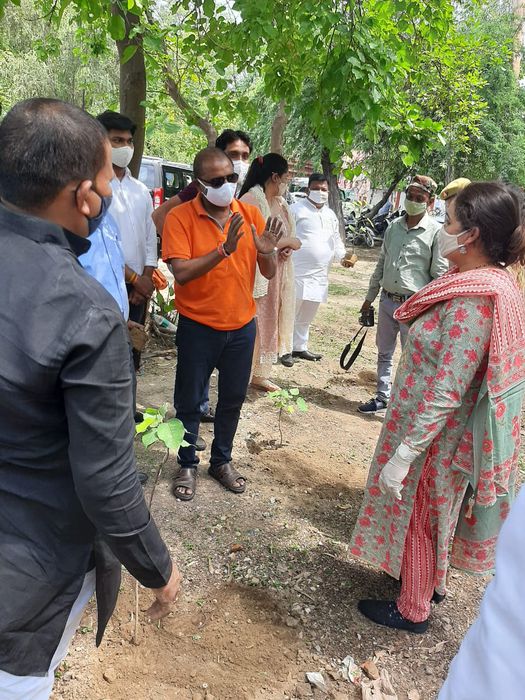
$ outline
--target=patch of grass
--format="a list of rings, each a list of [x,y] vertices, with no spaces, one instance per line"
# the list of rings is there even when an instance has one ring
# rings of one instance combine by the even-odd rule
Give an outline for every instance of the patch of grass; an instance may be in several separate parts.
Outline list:
[[[347,296],[352,292],[348,286],[333,282],[329,284],[328,295],[343,296]]]

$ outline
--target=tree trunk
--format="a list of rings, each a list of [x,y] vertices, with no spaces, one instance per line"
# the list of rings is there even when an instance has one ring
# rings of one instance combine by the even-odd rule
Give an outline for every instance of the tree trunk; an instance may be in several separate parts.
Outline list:
[[[339,223],[340,234],[343,241],[345,241],[345,226],[342,208],[341,198],[339,193],[338,178],[334,171],[335,166],[330,159],[330,154],[327,148],[322,148],[321,159],[323,173],[327,178],[329,186],[329,202],[330,208],[334,211],[337,216]]]
[[[285,104],[282,99],[279,103],[272,125],[271,132],[271,141],[270,150],[274,153],[282,154],[283,150],[283,143],[284,131],[288,121],[288,117],[285,111]]]
[[[199,115],[196,111],[187,101],[183,96],[177,83],[171,76],[167,76],[166,80],[166,84],[169,94],[183,113],[188,123],[198,126],[203,131],[207,138],[208,146],[215,146],[215,142],[217,137],[217,131],[211,122],[207,119]]]
[[[367,218],[372,219],[376,216],[381,207],[385,204],[400,181],[405,175],[409,169],[404,169],[403,171],[399,171],[395,176],[389,187],[386,192],[381,199],[370,211],[367,215]]]
[[[129,166],[133,175],[137,177],[139,172],[144,148],[145,128],[145,108],[143,104],[146,98],[146,73],[143,50],[142,35],[138,34],[130,39],[129,35],[132,29],[137,25],[139,20],[137,16],[131,13],[123,13],[116,4],[112,4],[111,10],[113,14],[120,14],[124,19],[126,26],[126,38],[116,41],[120,62],[120,112],[129,117],[137,126],[134,136],[134,154]],[[131,45],[138,47],[131,59],[122,65],[122,59],[125,49]]]
[[[515,39],[513,62],[513,70],[516,80],[519,80],[521,69],[521,57],[523,49],[524,33],[525,5],[525,0],[513,0],[513,12],[518,24],[518,30]]]

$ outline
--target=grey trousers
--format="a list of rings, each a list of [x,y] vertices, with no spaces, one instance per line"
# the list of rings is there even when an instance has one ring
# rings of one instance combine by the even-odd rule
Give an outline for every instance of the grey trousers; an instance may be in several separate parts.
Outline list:
[[[386,402],[389,400],[391,391],[391,380],[393,361],[393,356],[395,351],[398,334],[400,335],[401,345],[404,345],[408,332],[409,328],[406,324],[400,323],[394,319],[394,313],[401,304],[400,302],[395,302],[388,298],[384,292],[382,292],[379,305],[376,338],[376,343],[378,350],[377,375],[377,399]]]

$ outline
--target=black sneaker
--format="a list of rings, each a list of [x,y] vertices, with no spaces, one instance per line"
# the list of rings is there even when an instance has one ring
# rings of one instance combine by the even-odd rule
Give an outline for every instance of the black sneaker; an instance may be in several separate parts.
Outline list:
[[[142,423],[144,419],[144,415],[142,412],[138,411],[134,413],[134,422],[137,424]]]
[[[141,485],[145,485],[149,479],[149,475],[146,473],[142,471],[137,471],[138,478]]]
[[[280,357],[280,361],[282,365],[288,367],[292,367],[294,364],[294,360],[291,353],[290,353],[283,355]]]
[[[387,402],[381,400],[376,398],[369,399],[369,401],[358,406],[357,410],[361,413],[366,414],[373,414],[385,411],[387,407]]]
[[[395,601],[360,600],[358,603],[358,608],[361,613],[370,620],[377,624],[418,634],[426,633],[428,627],[428,619],[418,623],[410,621],[402,616],[397,607]]]

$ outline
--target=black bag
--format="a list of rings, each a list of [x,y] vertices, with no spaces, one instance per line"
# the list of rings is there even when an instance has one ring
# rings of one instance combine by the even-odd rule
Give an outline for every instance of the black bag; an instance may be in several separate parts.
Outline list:
[[[368,311],[361,314],[359,321],[361,326],[350,342],[345,347],[340,357],[340,366],[343,370],[348,371],[354,363],[361,351],[369,328],[375,326],[375,319],[374,308],[370,307]],[[349,360],[346,362],[346,358],[353,348],[354,348]],[[357,340],[361,333],[362,335],[358,343]],[[357,346],[355,345],[357,341]]]

